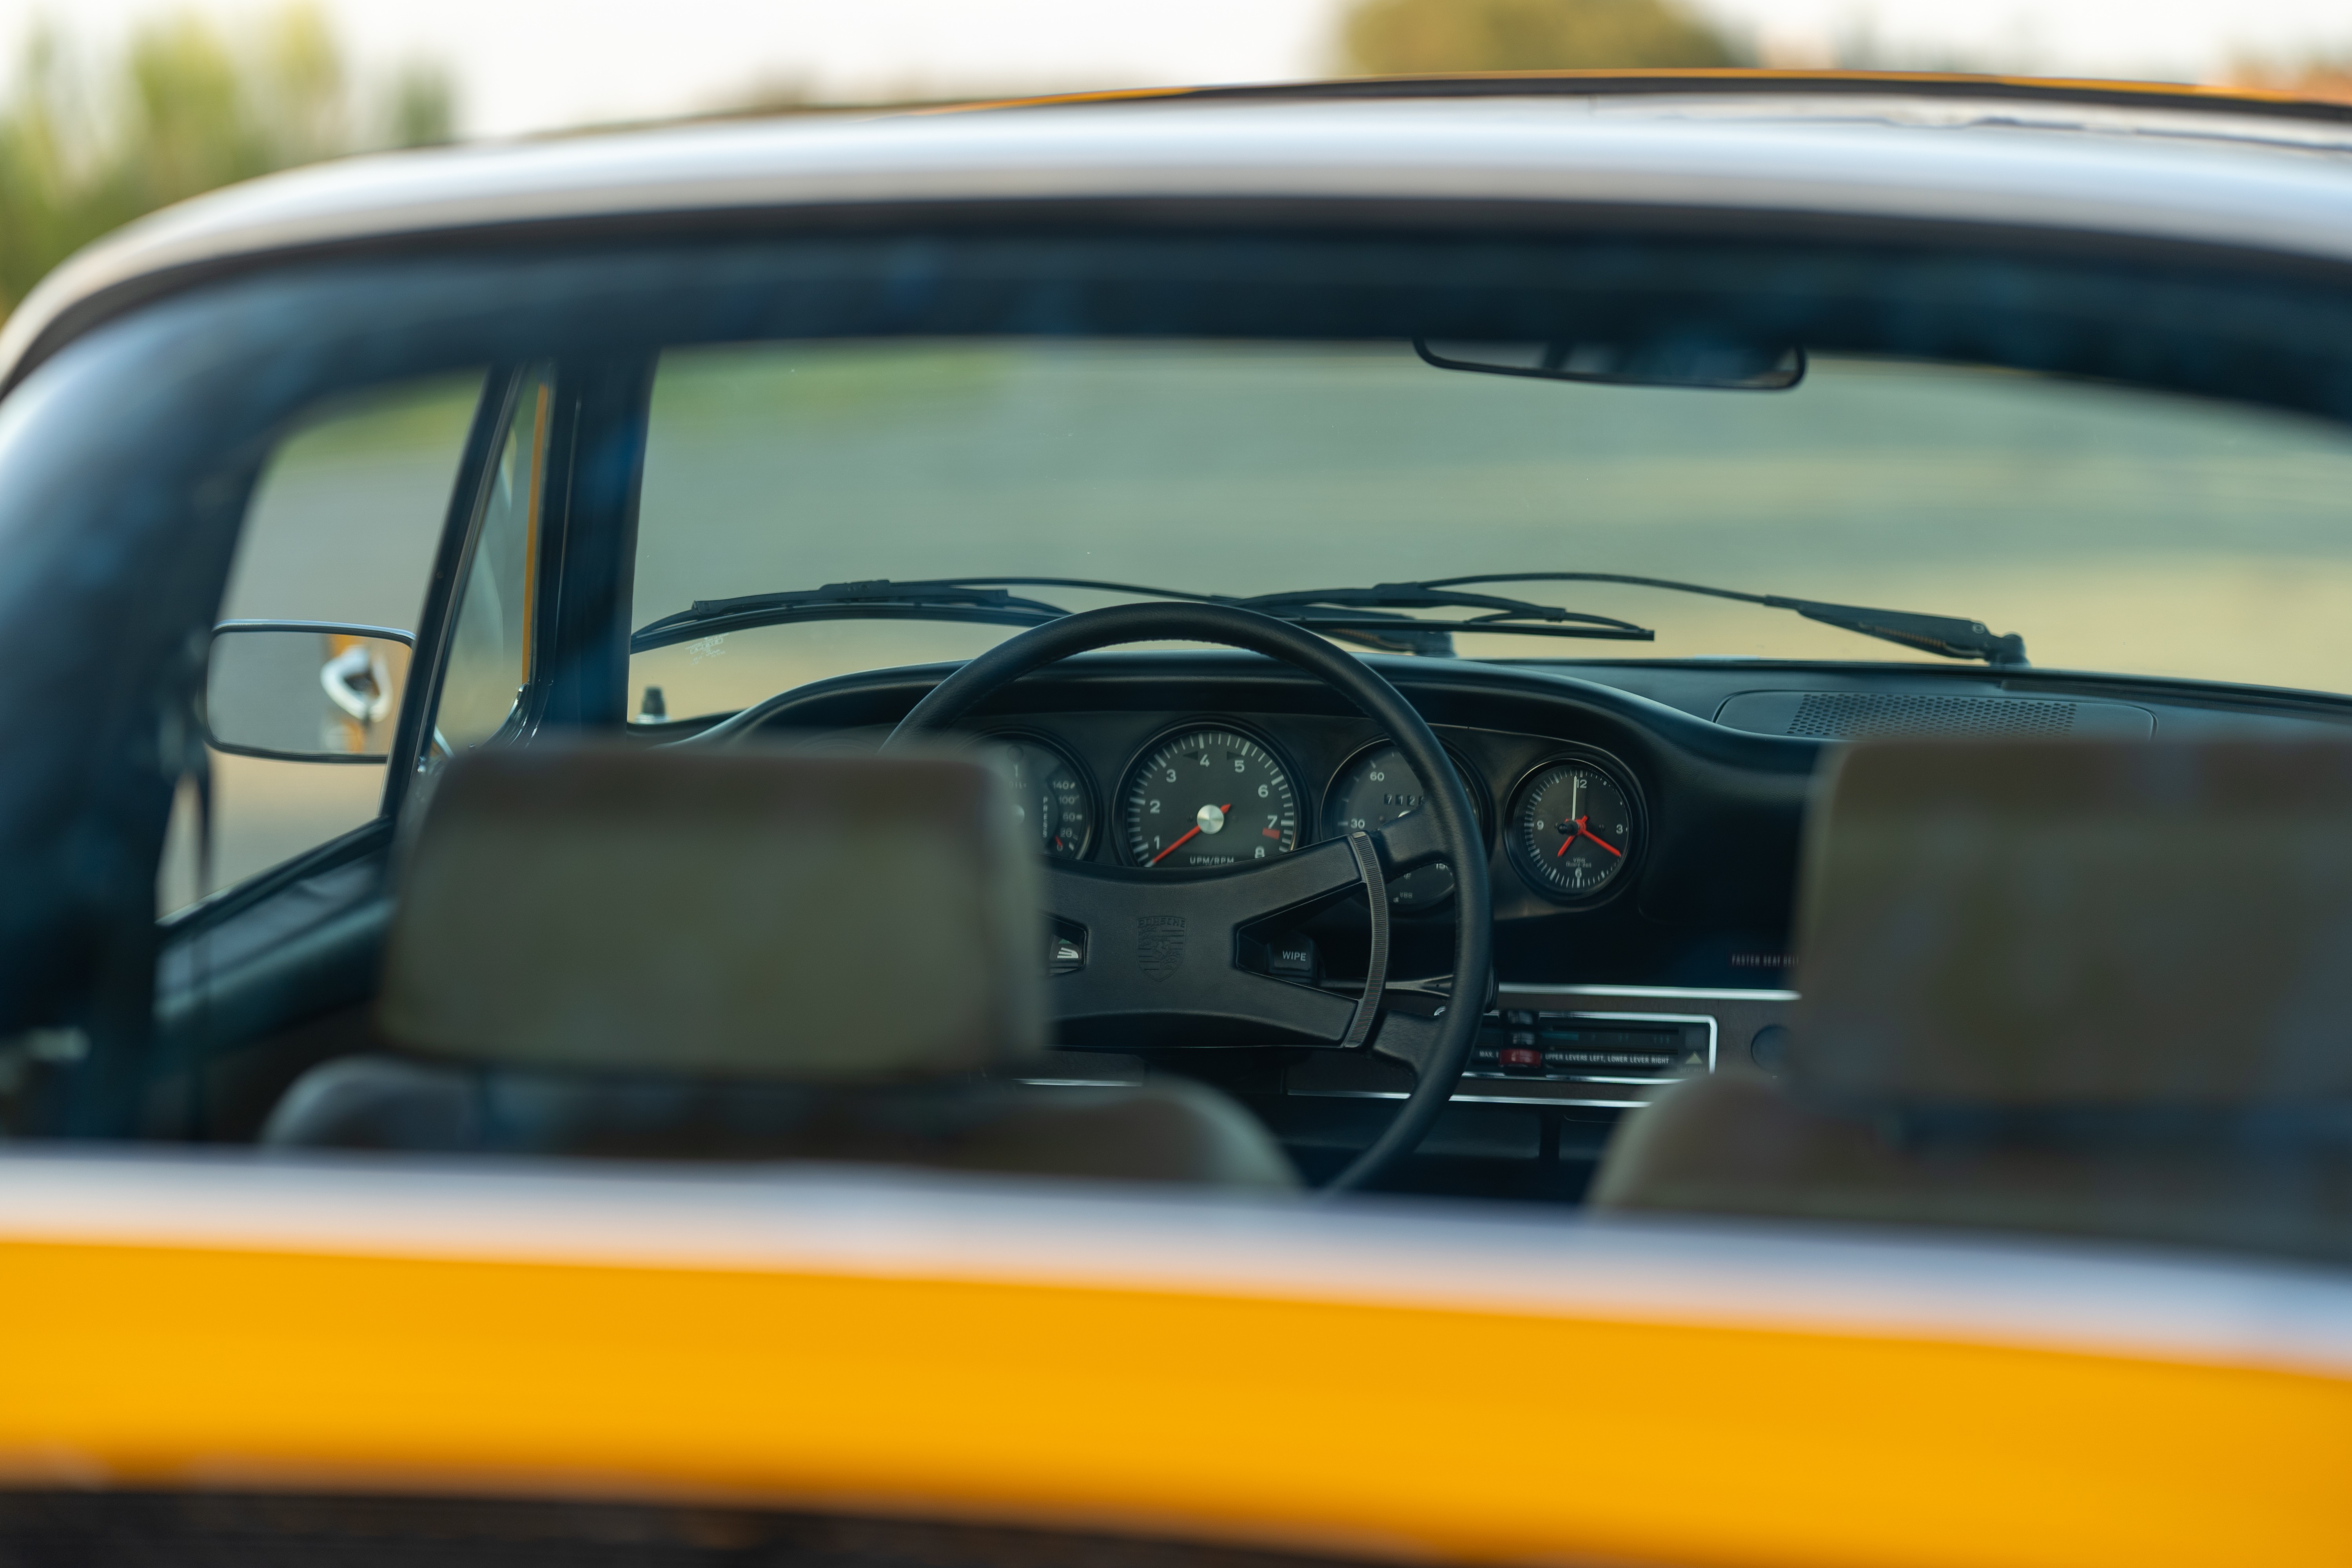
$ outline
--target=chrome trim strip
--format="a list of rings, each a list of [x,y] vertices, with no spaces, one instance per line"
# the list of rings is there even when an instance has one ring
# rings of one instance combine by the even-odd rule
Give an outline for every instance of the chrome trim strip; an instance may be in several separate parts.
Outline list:
[[[1497,991],[1562,996],[1581,995],[1702,1000],[1731,1000],[1769,1002],[1793,1002],[1801,996],[1799,991],[1727,988],[1699,988],[1603,984],[1545,984],[1498,980]]]
[[[1651,1101],[1491,1094],[1466,1094],[1457,1091],[1450,1099],[1448,1103],[1508,1105],[1544,1108],[1594,1108],[1624,1110],[1647,1108]],[[1408,1097],[1402,1090],[1312,1090],[1299,1094],[1297,1098],[1402,1100]],[[1558,1079],[1532,1081],[1565,1082]],[[1661,1079],[1660,1085],[1674,1080]]]
[[[1570,1073],[1560,1079],[1552,1080],[1577,1083],[1652,1087],[1676,1081],[1672,1076],[1655,1075],[1645,1077],[1633,1077],[1584,1073]]]
[[[1651,1102],[1645,1100],[1618,1100],[1553,1098],[1525,1096],[1484,1095],[1465,1096],[1457,1094],[1452,1102],[1539,1107],[1628,1110],[1646,1108]]]

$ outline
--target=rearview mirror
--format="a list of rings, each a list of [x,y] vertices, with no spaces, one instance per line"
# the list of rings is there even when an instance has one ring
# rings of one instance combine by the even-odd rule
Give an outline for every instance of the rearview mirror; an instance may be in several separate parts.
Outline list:
[[[1771,346],[1683,338],[1622,342],[1572,340],[1511,342],[1460,342],[1415,338],[1414,348],[1426,363],[1443,369],[1585,383],[1759,391],[1786,390],[1802,380],[1807,363],[1803,349],[1793,345]]]
[[[211,646],[205,695],[207,742],[224,752],[279,760],[349,763],[387,761],[413,644],[411,634],[392,628],[303,622],[237,621],[216,626]]]

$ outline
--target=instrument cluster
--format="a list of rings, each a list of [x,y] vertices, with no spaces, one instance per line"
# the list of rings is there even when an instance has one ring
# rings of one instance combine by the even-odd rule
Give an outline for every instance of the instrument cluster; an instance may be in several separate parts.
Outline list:
[[[1110,794],[1116,831],[1104,834],[1103,797],[1083,759],[1066,744],[1033,729],[1002,731],[987,738],[1003,748],[1017,789],[1024,828],[1049,858],[1108,860],[1160,871],[1202,871],[1263,862],[1356,830],[1376,832],[1424,805],[1424,784],[1391,741],[1360,742],[1311,791],[1272,735],[1221,717],[1180,723],[1153,732],[1126,763]],[[1483,841],[1496,844],[1500,798],[1500,851],[1526,887],[1545,902],[1576,907],[1603,901],[1627,883],[1647,837],[1644,802],[1631,773],[1609,755],[1589,748],[1553,744],[1498,782],[1449,742],[1448,751],[1474,809]],[[1402,915],[1442,912],[1452,901],[1455,879],[1441,864],[1400,878],[1387,889],[1391,910]]]

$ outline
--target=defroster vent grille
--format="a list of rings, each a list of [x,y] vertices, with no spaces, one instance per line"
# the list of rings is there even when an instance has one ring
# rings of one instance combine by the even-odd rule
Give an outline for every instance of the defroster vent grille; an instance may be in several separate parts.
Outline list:
[[[1807,694],[1800,704],[1786,731],[1788,735],[1828,739],[1856,739],[1912,736],[2019,737],[2058,737],[2071,732],[2075,722],[2075,704],[2066,701],[1969,697],[1843,692]]]

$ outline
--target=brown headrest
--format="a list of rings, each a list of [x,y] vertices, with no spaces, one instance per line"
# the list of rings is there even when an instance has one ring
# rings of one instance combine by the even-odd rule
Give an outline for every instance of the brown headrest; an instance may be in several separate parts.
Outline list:
[[[1799,913],[1800,986],[1788,1061],[1793,1085],[1835,1100],[1996,1105],[2209,1104],[2352,1094],[2352,742],[1891,742],[1851,749],[1824,784],[1809,826]]]
[[[990,767],[967,758],[853,759],[604,745],[491,750],[458,761],[436,790],[405,869],[388,948],[378,1025],[390,1040],[416,1050],[493,1064],[818,1081],[891,1079],[971,1070],[1041,1045],[1043,921],[1033,855],[1020,840],[1007,785]]]

